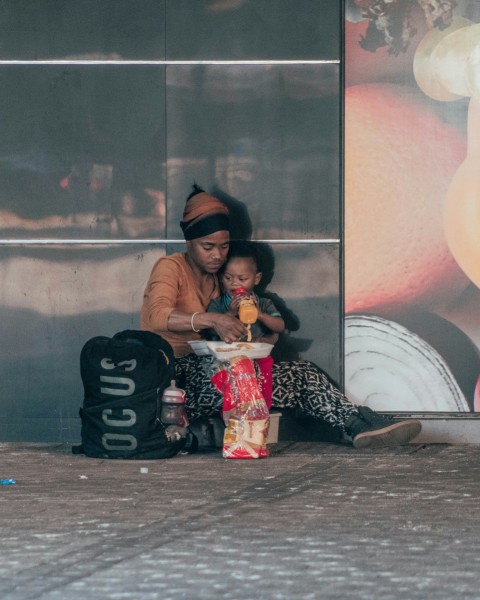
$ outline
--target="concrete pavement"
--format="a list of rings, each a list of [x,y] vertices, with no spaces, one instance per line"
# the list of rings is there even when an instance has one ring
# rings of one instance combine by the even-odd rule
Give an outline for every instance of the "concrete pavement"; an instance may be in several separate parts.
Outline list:
[[[2,600],[169,599],[370,599],[480,599],[480,521],[476,513],[480,492],[480,458],[478,446],[412,445],[393,450],[355,450],[347,446],[326,443],[282,442],[270,446],[271,457],[259,461],[225,461],[218,450],[204,448],[197,454],[160,461],[111,461],[72,455],[70,444],[0,444],[0,479],[15,478],[16,484],[0,486],[0,596]]]

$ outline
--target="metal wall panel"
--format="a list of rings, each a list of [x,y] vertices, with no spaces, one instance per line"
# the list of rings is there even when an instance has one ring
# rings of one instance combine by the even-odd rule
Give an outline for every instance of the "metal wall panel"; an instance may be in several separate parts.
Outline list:
[[[238,0],[231,2],[221,2],[214,0],[167,0],[166,57],[170,60],[297,60],[340,59],[340,19],[341,3],[334,0]]]
[[[118,60],[165,59],[165,0],[159,0],[8,0],[2,0],[0,7],[0,59],[23,60],[44,60],[48,59],[65,60],[79,59],[86,60]]]
[[[163,246],[132,245],[128,246],[56,246],[0,248],[0,279],[4,284],[0,311],[3,343],[0,352],[0,440],[67,440],[78,439],[80,431],[78,412],[83,396],[79,365],[80,350],[86,341],[96,335],[111,335],[120,330],[138,328],[138,311],[141,304],[145,285],[154,262],[166,252]],[[274,258],[264,262],[264,282],[270,295],[284,316],[288,330],[281,338],[274,352],[275,360],[314,359],[338,383],[341,376],[341,348],[339,334],[342,320],[339,298],[339,272],[338,249],[336,245],[308,244],[282,244],[269,247],[271,251],[263,256]],[[175,245],[168,250],[180,251],[183,247]]]
[[[58,238],[62,239],[95,238],[126,238],[165,237],[165,67],[140,65],[9,65],[0,65],[0,103],[2,116],[0,129],[0,238]]]
[[[178,223],[193,180],[228,202],[239,226],[234,235],[270,241],[275,269],[266,268],[268,287],[284,310],[289,330],[275,350],[276,359],[305,358],[319,363],[335,381],[341,381],[342,366],[341,303],[340,75],[341,3],[328,0],[243,0],[223,3],[216,0],[79,0],[73,4],[63,0],[4,0],[0,6],[0,256],[2,340],[0,367],[0,440],[47,441],[78,440],[80,429],[78,414],[83,392],[79,367],[80,350],[88,338],[138,326],[143,290],[153,264],[160,255],[184,249]]]
[[[0,247],[0,280],[2,284],[0,319],[2,326],[2,344],[0,350],[0,440],[78,440],[80,422],[78,416],[78,410],[83,399],[83,389],[80,376],[79,359],[82,346],[91,337],[98,335],[110,336],[123,329],[137,329],[144,288],[152,263],[165,252],[163,246],[73,246],[40,246]]]
[[[252,232],[255,238],[318,239],[325,237],[338,237],[340,225],[339,194],[340,176],[339,169],[340,133],[339,65],[326,64],[304,65],[290,64],[276,65],[223,64],[219,65],[168,65],[167,70],[167,176],[169,180],[169,207],[167,219],[168,236],[181,237],[179,225],[186,189],[195,181],[206,188],[215,185],[219,194],[244,203],[250,215]]]

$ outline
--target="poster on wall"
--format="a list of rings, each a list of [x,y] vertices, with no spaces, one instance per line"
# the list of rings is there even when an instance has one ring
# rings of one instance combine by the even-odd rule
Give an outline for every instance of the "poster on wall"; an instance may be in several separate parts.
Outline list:
[[[464,0],[436,1],[415,0],[345,0],[345,391],[352,400],[381,411],[420,413],[436,412],[465,413],[480,411],[480,2]]]

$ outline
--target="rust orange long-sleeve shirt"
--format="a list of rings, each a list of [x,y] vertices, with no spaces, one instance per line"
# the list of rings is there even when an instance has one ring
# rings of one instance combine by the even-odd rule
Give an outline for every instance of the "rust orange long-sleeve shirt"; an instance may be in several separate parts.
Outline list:
[[[179,332],[168,331],[168,321],[170,314],[174,309],[188,313],[205,312],[209,302],[220,295],[220,288],[217,276],[213,277],[212,290],[207,294],[202,295],[196,284],[192,271],[183,253],[177,253],[169,256],[160,258],[154,265],[145,289],[140,318],[140,329],[151,331],[160,335],[170,343],[176,356],[187,354],[192,351],[188,344],[189,340],[201,339],[201,335],[190,330]]]

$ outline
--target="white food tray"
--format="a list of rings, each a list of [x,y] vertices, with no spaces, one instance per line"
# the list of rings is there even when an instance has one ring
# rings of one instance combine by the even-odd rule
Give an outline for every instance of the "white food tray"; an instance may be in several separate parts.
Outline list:
[[[212,341],[207,341],[206,344],[209,350],[214,356],[220,360],[227,360],[234,356],[242,355],[252,359],[264,358],[270,355],[273,348],[273,345],[265,343],[243,342],[239,342],[228,344],[224,342]]]

